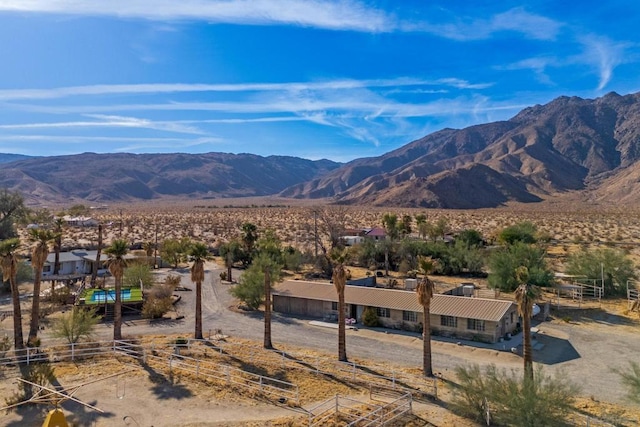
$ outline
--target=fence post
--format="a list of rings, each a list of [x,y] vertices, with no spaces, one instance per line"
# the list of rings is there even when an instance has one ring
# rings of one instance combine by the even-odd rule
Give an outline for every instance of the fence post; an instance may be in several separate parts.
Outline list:
[[[263,388],[263,376],[260,376],[259,379],[259,385],[261,392]]]
[[[173,356],[172,354],[169,358],[169,366],[170,376],[172,373],[172,366]]]
[[[438,391],[438,375],[434,376],[434,395],[435,399],[437,399]]]
[[[71,360],[74,361],[75,361],[75,343],[71,343]]]

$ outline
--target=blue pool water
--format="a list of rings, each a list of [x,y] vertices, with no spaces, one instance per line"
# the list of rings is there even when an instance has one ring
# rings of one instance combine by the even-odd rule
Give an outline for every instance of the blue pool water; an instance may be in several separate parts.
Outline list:
[[[101,290],[97,290],[93,292],[91,297],[91,301],[96,302],[104,302],[108,301],[113,302],[115,301],[115,294],[116,296],[115,290],[107,290],[109,291]],[[122,301],[131,299],[131,289],[125,289],[121,291],[121,297]]]

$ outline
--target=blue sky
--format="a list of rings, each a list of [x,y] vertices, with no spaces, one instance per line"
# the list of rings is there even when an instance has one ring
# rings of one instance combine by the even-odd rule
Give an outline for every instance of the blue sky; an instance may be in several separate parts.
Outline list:
[[[60,155],[87,152],[221,152],[290,155],[314,159],[327,158],[339,161],[379,155],[445,127],[460,128],[479,123],[508,119],[527,106],[545,103],[560,95],[594,98],[612,91],[624,94],[640,91],[640,3],[626,0],[566,2],[541,0],[525,2],[500,1],[350,0],[0,0],[0,152],[34,155]]]

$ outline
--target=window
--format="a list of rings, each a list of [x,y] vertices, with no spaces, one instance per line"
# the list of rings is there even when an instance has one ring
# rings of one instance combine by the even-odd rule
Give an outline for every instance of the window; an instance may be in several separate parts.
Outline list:
[[[403,311],[403,321],[412,322],[417,322],[418,320],[418,313],[413,311]]]
[[[390,318],[390,310],[387,308],[381,308],[379,307],[375,309],[378,316],[379,317]]]
[[[510,315],[510,323],[513,324],[514,322],[514,312],[511,312]]]
[[[481,320],[473,319],[467,319],[467,330],[485,331],[485,321]]]
[[[441,326],[456,328],[457,326],[457,318],[453,316],[446,316],[442,315],[440,318],[441,322],[440,321]]]
[[[51,266],[49,265],[45,265],[43,268],[43,272],[50,272],[51,270]]]
[[[331,305],[331,310],[336,311],[338,310],[338,302],[332,302]]]

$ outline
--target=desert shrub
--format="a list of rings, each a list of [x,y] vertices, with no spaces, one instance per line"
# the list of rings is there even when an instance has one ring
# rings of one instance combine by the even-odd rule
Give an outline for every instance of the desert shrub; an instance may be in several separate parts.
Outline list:
[[[64,314],[53,322],[52,327],[52,333],[54,337],[66,339],[68,343],[76,343],[83,338],[88,338],[92,335],[94,328],[102,318],[93,310],[86,310],[75,306],[72,310]]]
[[[372,327],[376,327],[380,324],[378,316],[375,308],[368,306],[364,309],[364,310],[362,314],[362,321],[365,326]]]
[[[527,244],[531,244],[537,242],[536,236],[537,228],[532,222],[524,221],[505,228],[498,234],[498,239],[501,243],[509,245],[519,242]]]
[[[219,276],[222,281],[227,281],[228,275],[227,277],[227,273],[226,271],[222,271]]]
[[[501,425],[513,425],[529,427],[569,426],[565,419],[572,409],[579,389],[565,377],[561,375],[551,377],[544,374],[542,368],[536,369],[533,382],[525,381],[521,372],[512,371],[509,375],[505,370],[500,371],[493,365],[487,367],[484,374],[476,364],[469,367],[457,366],[456,371],[458,383],[453,390],[452,408],[457,412],[478,421],[485,420],[489,411],[491,421]]]
[[[20,261],[18,264],[18,268],[16,278],[16,282],[19,283],[33,281],[33,270],[31,266],[24,261]]]
[[[627,397],[630,401],[640,405],[640,364],[634,362],[630,362],[630,371],[614,370],[620,376],[622,383],[627,389]]]
[[[142,316],[149,319],[160,318],[172,308],[172,296],[176,287],[180,282],[180,276],[170,275],[165,278],[165,279],[163,284],[153,286],[146,294],[142,309]]]
[[[142,309],[142,317],[150,319],[161,318],[164,314],[171,310],[172,306],[172,301],[171,296],[167,297],[159,297],[153,294],[149,294],[145,299]]]
[[[164,284],[169,287],[171,287],[171,292],[173,292],[177,286],[179,286],[181,282],[181,277],[178,275],[171,275],[173,274],[166,276],[164,280]]]
[[[69,302],[71,295],[71,291],[67,286],[60,288],[55,290],[55,291],[50,297],[50,302],[55,305],[65,305]]]
[[[130,263],[124,272],[123,281],[123,286],[136,287],[141,287],[141,283],[144,288],[150,288],[153,284],[153,276],[150,267],[145,263]]]
[[[298,272],[300,271],[300,267],[302,263],[302,254],[299,250],[289,247],[285,249],[283,254],[284,268],[291,271]]]

